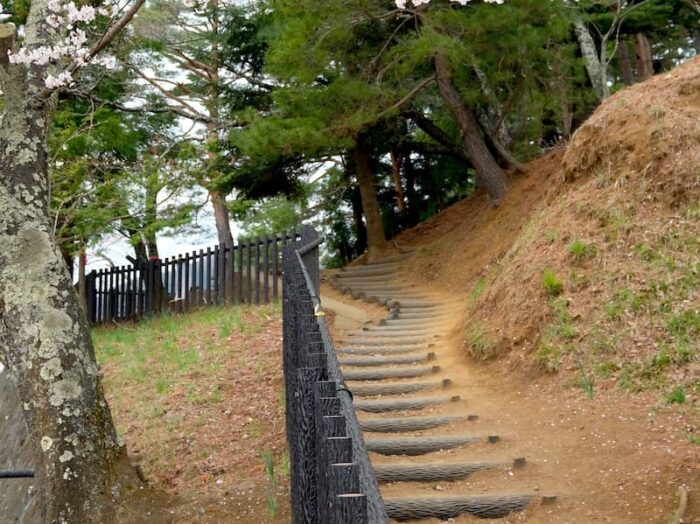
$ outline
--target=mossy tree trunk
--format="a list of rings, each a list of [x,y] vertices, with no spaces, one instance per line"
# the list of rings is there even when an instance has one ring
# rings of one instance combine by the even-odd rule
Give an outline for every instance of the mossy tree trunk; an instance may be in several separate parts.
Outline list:
[[[120,445],[102,389],[88,326],[63,258],[54,237],[48,209],[49,185],[47,145],[54,98],[45,94],[43,81],[45,66],[18,66],[8,64],[7,51],[14,46],[14,26],[0,23],[0,85],[5,97],[5,111],[0,118],[0,210],[0,293],[0,353],[14,381],[23,407],[30,436],[40,460],[38,474],[43,500],[43,522],[80,523],[113,522],[112,501],[122,490],[115,480],[125,457],[124,448]],[[31,6],[25,30],[25,46],[34,47],[56,42],[61,35],[46,23],[49,13],[47,0],[34,0]]]

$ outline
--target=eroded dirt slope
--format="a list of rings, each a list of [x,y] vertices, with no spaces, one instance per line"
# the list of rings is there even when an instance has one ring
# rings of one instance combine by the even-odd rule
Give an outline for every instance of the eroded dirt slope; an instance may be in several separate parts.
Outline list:
[[[396,239],[397,246],[416,249],[402,268],[423,283],[462,297],[465,309],[461,338],[462,356],[491,388],[518,389],[518,396],[549,402],[567,420],[560,436],[571,433],[574,439],[598,439],[610,449],[611,471],[598,473],[616,481],[621,494],[634,482],[637,497],[659,497],[662,510],[649,521],[664,522],[675,502],[677,488],[684,485],[691,493],[686,522],[700,519],[700,253],[700,59],[695,59],[669,73],[615,94],[579,129],[569,144],[529,164],[527,174],[512,177],[509,195],[500,208],[491,207],[484,195],[476,194]],[[644,432],[643,453],[634,452],[634,439],[619,443],[632,431]],[[590,417],[597,422],[592,426],[584,422]]]

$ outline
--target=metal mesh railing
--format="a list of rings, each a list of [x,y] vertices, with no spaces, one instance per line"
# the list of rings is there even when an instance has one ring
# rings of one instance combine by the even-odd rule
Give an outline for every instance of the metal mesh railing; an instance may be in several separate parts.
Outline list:
[[[354,523],[386,523],[388,519],[353,406],[351,394],[344,384],[337,357],[321,310],[318,296],[319,280],[318,246],[323,241],[311,227],[303,227],[301,233],[301,240],[283,249],[284,373],[285,377],[287,440],[290,457],[292,517],[294,524],[321,523],[335,524]]]

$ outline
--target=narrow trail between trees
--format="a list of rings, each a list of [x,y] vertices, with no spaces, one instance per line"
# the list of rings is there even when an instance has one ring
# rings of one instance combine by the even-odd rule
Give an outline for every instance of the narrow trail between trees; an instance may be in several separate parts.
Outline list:
[[[400,256],[377,263],[345,268],[332,276],[330,284],[336,289],[355,298],[387,307],[390,313],[376,325],[366,325],[336,337],[336,345],[344,376],[352,393],[368,449],[390,518],[398,520],[459,518],[459,522],[467,522],[478,517],[499,518],[532,506],[556,504],[556,495],[518,487],[537,484],[533,478],[526,482],[502,482],[503,475],[522,477],[529,475],[527,457],[517,455],[517,435],[500,435],[498,425],[490,424],[488,415],[475,409],[478,400],[464,395],[469,374],[464,363],[454,356],[454,344],[450,342],[458,330],[462,317],[462,301],[415,285],[399,272]]]

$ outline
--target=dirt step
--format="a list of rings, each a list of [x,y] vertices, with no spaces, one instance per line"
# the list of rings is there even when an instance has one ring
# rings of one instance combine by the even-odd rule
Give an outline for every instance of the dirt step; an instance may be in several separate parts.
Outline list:
[[[384,498],[385,506],[389,517],[398,520],[404,520],[424,518],[430,518],[449,519],[465,513],[484,518],[498,518],[503,517],[513,512],[522,510],[533,501],[534,496],[529,494],[499,494],[497,495],[462,496],[452,496],[413,498]]]
[[[347,334],[348,337],[359,338],[380,338],[391,337],[395,339],[406,340],[430,340],[438,337],[437,335],[421,333],[422,334],[406,334],[403,336],[397,336],[397,332],[392,331],[391,331],[377,329],[369,331],[360,330],[362,331],[351,332]]]
[[[392,318],[390,314],[388,317],[380,320],[377,326],[367,326],[371,328],[386,327],[396,328],[409,327],[421,328],[422,329],[432,328],[437,325],[437,326],[445,329],[449,328],[448,319],[441,322],[436,320],[435,315],[431,315],[429,318],[414,320],[415,319],[397,318]]]
[[[492,462],[441,463],[443,462],[418,464],[411,463],[378,465],[373,468],[378,482],[419,482],[456,480],[465,478],[478,471],[508,467],[513,465],[511,464]]]
[[[351,342],[340,350],[350,352],[354,351],[371,350],[376,354],[387,353],[404,353],[420,351],[426,348],[431,348],[436,346],[436,343],[432,342],[425,344],[415,344],[411,343],[395,344],[387,342],[385,345],[369,345],[363,346],[359,344],[355,344]]]
[[[393,319],[400,320],[428,320],[432,319],[438,322],[449,317],[450,313],[446,311],[437,313],[433,312],[428,312],[422,313],[402,311],[397,314]]]
[[[389,326],[385,325],[373,326],[366,326],[361,329],[366,333],[399,333],[422,334],[432,334],[433,328],[430,324],[425,324],[421,326],[411,325],[410,323],[402,326],[395,326],[393,325]]]
[[[395,383],[359,384],[355,385],[350,389],[354,396],[359,396],[397,395],[403,394],[407,394],[432,390],[442,388],[446,388],[452,385],[451,379],[445,379],[441,381],[435,381],[412,383]]]
[[[376,292],[395,293],[410,295],[427,295],[418,290],[407,287],[398,282],[387,282],[386,280],[374,282],[348,282],[344,280],[340,284],[341,287],[346,287],[356,291]]]
[[[339,274],[354,274],[361,273],[378,269],[384,269],[397,270],[399,266],[399,262],[384,262],[382,263],[378,263],[370,264],[359,266],[348,266],[344,267],[339,270]]]
[[[340,355],[346,355],[350,356],[354,355],[361,356],[367,356],[372,355],[376,356],[389,355],[399,355],[418,351],[415,347],[387,349],[384,345],[371,348],[344,348],[336,349],[336,353]]]
[[[364,283],[373,284],[396,285],[403,285],[401,280],[393,276],[379,275],[381,276],[355,276],[347,274],[339,274],[333,276],[330,280],[330,284],[341,285],[354,285]]]
[[[452,306],[433,301],[434,300],[416,299],[397,299],[390,301],[390,306],[402,310],[419,309],[425,311],[435,310],[442,311],[452,311]]]
[[[367,338],[347,338],[341,342],[345,347],[363,347],[382,346],[387,343],[387,339]],[[397,337],[390,340],[393,347],[406,346],[422,346],[435,341],[432,337],[416,337],[412,338],[404,337]]]
[[[368,367],[373,366],[377,366],[411,364],[423,363],[435,360],[435,353],[426,353],[414,355],[408,355],[389,357],[372,357],[362,358],[340,359],[340,364],[343,366]]]
[[[386,265],[388,266],[376,267],[367,267],[366,269],[349,271],[345,271],[341,270],[341,272],[337,274],[337,278],[342,279],[346,278],[347,276],[360,277],[378,276],[387,275],[393,276],[395,271],[398,267],[398,265]]]
[[[377,290],[381,290],[401,292],[410,292],[417,293],[416,289],[410,286],[402,284],[400,281],[389,281],[385,278],[379,278],[375,281],[347,279],[343,279],[341,284],[356,289]]]
[[[454,402],[461,400],[459,396],[451,397],[429,397],[407,398],[384,400],[359,400],[354,402],[355,410],[373,413],[382,413],[396,411],[420,410],[432,406]]]
[[[494,443],[499,440],[493,435],[487,438],[479,436],[454,436],[422,437],[412,436],[410,437],[399,437],[383,439],[366,439],[366,444],[368,451],[384,455],[421,455],[434,452],[451,449],[467,444],[481,442],[487,440]]]
[[[429,297],[418,295],[414,293],[405,293],[380,290],[369,290],[363,287],[353,288],[348,287],[342,290],[344,294],[355,295],[362,295],[365,297],[370,297],[379,300],[384,300],[392,303],[396,300],[411,299],[411,300],[422,299],[428,299]]]
[[[359,381],[380,380],[392,378],[413,378],[430,375],[440,372],[440,366],[434,366],[430,367],[421,367],[399,368],[380,370],[343,371],[343,377],[348,381]]]
[[[363,431],[381,433],[396,433],[431,429],[466,420],[466,418],[457,416],[413,416],[405,417],[385,418],[387,417],[373,418],[366,418],[358,420]]]

